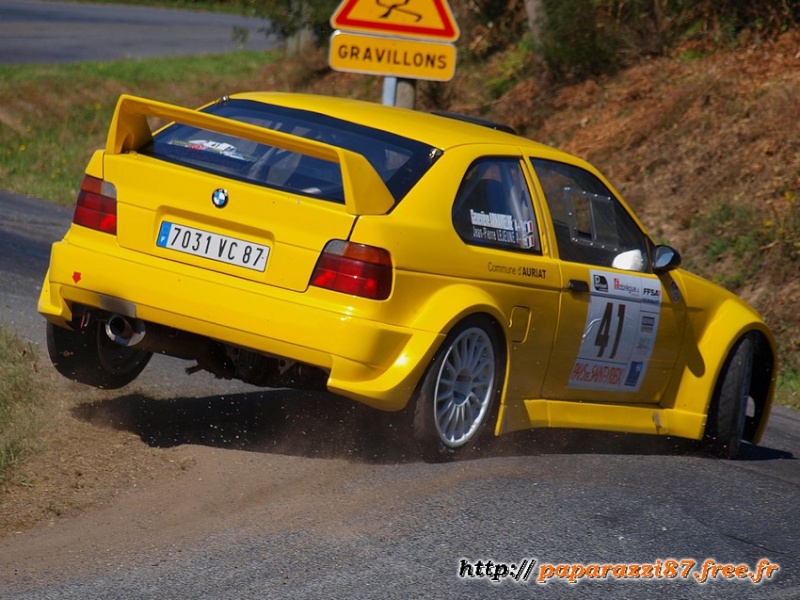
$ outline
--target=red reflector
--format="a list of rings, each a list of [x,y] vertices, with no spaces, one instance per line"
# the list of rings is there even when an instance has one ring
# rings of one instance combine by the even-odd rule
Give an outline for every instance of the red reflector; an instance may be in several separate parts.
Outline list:
[[[338,240],[332,240],[327,244],[320,257],[311,278],[311,285],[339,292],[372,299],[381,300],[388,298],[391,292],[393,275],[391,257],[385,249],[359,244],[354,244]]]
[[[73,223],[95,230],[115,235],[117,228],[116,197],[116,191],[113,185],[100,179],[86,175],[83,179],[79,193],[73,218]]]

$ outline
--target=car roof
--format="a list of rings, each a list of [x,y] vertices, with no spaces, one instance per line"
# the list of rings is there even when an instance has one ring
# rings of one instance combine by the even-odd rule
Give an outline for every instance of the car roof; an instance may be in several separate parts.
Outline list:
[[[376,128],[419,141],[443,150],[461,145],[472,144],[493,144],[524,148],[539,157],[563,160],[568,157],[574,161],[575,157],[545,145],[517,135],[451,117],[358,100],[328,96],[279,92],[247,92],[229,96],[233,98],[242,99],[310,111]]]

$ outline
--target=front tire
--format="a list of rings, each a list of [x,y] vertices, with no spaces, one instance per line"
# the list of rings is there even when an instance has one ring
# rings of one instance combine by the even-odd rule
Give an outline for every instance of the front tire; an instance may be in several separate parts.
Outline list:
[[[152,356],[150,352],[120,345],[108,338],[100,321],[93,319],[85,327],[74,330],[59,327],[50,322],[47,323],[47,347],[51,361],[58,372],[69,379],[95,387],[107,389],[118,389],[132,382],[143,370]]]
[[[462,321],[449,333],[428,368],[415,393],[413,401],[413,435],[424,457],[433,460],[443,460],[478,448],[481,441],[493,434],[491,428],[496,419],[504,378],[505,359],[500,337],[493,322],[485,317],[475,316]]]
[[[746,335],[738,341],[727,358],[716,386],[709,411],[705,437],[705,446],[711,454],[724,458],[733,458],[738,454],[744,431],[748,404],[750,397],[754,355],[754,342],[752,337]]]

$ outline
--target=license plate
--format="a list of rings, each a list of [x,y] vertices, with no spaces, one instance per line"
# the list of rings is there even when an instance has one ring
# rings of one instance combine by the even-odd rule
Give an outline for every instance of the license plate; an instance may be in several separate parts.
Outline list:
[[[262,272],[265,270],[270,248],[266,246],[170,222],[164,221],[161,226],[157,240],[157,246],[238,266]]]

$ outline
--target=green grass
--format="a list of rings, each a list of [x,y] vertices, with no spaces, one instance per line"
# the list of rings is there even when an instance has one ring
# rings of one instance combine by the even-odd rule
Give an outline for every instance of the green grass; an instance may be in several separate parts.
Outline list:
[[[787,371],[779,376],[775,400],[776,404],[786,406],[794,409],[800,411],[800,371]]]
[[[240,52],[220,55],[39,66],[0,66],[0,179],[5,190],[42,198],[67,205],[74,201],[84,168],[93,151],[104,144],[109,122],[119,95],[125,93],[149,97],[194,107],[228,93],[265,87],[265,70],[279,57],[277,53]]]
[[[737,293],[747,281],[752,281],[762,266],[761,255],[765,250],[776,248],[780,256],[788,265],[795,264],[800,254],[800,217],[796,205],[797,201],[788,190],[780,200],[767,202],[767,210],[762,206],[754,206],[743,200],[718,202],[707,211],[699,214],[692,222],[692,226],[705,241],[702,250],[702,257],[698,262],[699,270],[710,270],[711,265],[727,258],[737,267],[734,271],[726,270],[711,276],[714,281]]]
[[[38,406],[41,399],[41,389],[37,381],[36,353],[30,343],[25,343],[10,331],[0,327],[0,482],[4,481],[10,472],[29,453],[37,424],[41,422],[37,417]]]

